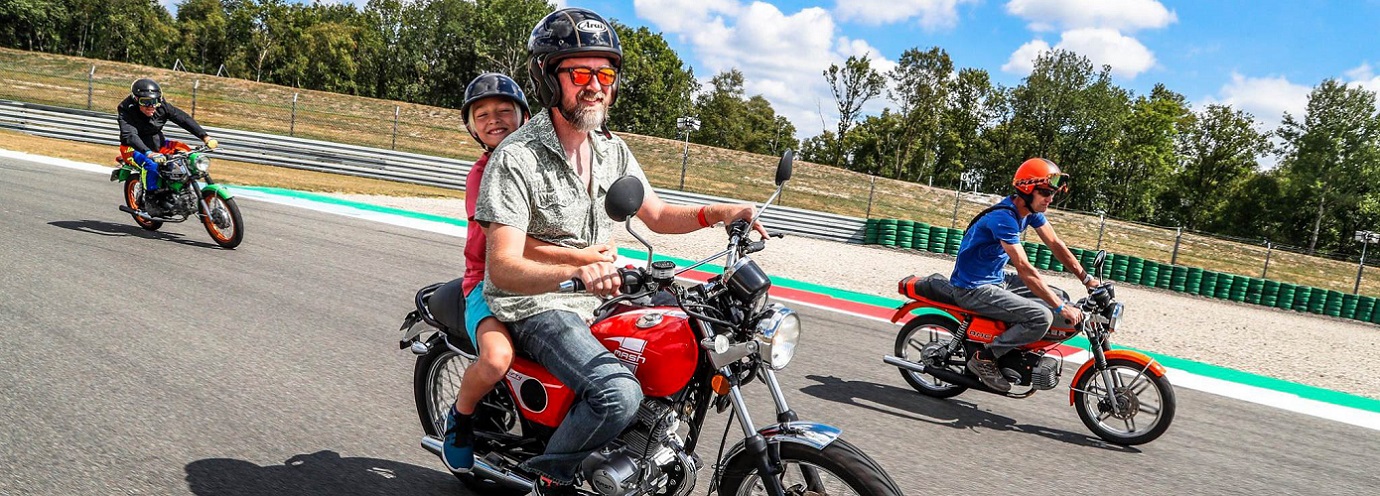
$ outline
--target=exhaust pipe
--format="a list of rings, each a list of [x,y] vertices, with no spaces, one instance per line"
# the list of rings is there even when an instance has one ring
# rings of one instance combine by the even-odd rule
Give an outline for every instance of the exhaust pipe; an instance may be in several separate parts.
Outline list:
[[[534,485],[533,481],[507,470],[500,470],[477,458],[471,473],[480,479],[484,479],[512,490],[531,491]],[[423,448],[439,457],[443,446],[443,440],[430,436],[422,436],[420,443]]]
[[[956,385],[1000,394],[1006,394],[991,389],[977,379],[963,374],[959,374],[950,370],[937,368],[927,365],[923,365],[888,355],[883,358],[885,363],[904,369],[933,376],[945,382]]]
[[[135,210],[125,205],[119,205],[118,207],[120,211],[134,215],[146,221],[175,222],[174,220],[160,217],[155,217],[151,216],[145,212]]]

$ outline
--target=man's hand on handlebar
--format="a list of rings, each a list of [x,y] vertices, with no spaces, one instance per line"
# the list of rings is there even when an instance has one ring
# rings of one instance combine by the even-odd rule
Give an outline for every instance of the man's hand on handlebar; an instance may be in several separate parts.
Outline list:
[[[596,262],[579,267],[572,278],[579,279],[584,285],[584,291],[602,298],[608,298],[618,295],[622,280],[617,268],[610,262]]]
[[[725,215],[722,220],[730,227],[734,221],[739,219],[751,222],[756,213],[755,207],[751,204],[720,204],[713,207],[724,209]],[[752,227],[764,238],[768,237],[768,232],[760,222],[754,222]]]

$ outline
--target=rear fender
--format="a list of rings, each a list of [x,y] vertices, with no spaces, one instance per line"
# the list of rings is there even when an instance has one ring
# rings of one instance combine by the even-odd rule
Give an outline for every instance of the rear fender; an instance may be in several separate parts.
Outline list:
[[[222,199],[227,200],[234,197],[224,185],[212,183],[213,184],[207,184],[202,187],[203,197],[207,191],[213,192]]]
[[[943,310],[918,301],[910,301],[898,309],[890,320],[891,322],[896,323],[912,312],[917,316],[935,315],[947,318],[957,323],[958,319],[948,312]]]
[[[1165,368],[1151,357],[1136,351],[1120,349],[1105,352],[1105,360],[1122,359],[1129,360],[1135,363],[1142,369],[1156,377],[1163,377],[1166,372]],[[1078,384],[1082,377],[1093,370],[1095,359],[1088,359],[1074,375],[1070,384]],[[1070,405],[1074,405],[1074,390],[1070,386],[1069,397]]]
[[[841,436],[841,429],[830,425],[806,421],[794,421],[785,423],[766,426],[757,432],[770,444],[777,442],[787,442],[805,445],[818,450],[822,450]],[[746,447],[743,441],[739,441],[728,452],[724,459],[724,466],[734,466],[735,457],[746,455]]]

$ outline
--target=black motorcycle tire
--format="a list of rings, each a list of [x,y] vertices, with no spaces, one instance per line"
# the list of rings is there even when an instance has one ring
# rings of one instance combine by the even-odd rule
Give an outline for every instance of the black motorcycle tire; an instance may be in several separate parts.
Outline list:
[[[1101,428],[1096,421],[1096,413],[1089,410],[1084,400],[1086,394],[1079,391],[1087,391],[1088,383],[1098,376],[1096,370],[1090,370],[1071,386],[1074,390],[1074,403],[1078,416],[1091,431],[1107,442],[1123,446],[1130,446],[1144,444],[1155,440],[1167,431],[1174,417],[1176,409],[1176,401],[1173,388],[1165,377],[1147,373],[1150,380],[1158,391],[1162,400],[1162,415],[1158,424],[1150,430],[1142,434],[1133,436],[1121,436]],[[1108,366],[1120,366],[1140,370],[1141,365],[1131,360],[1117,358],[1108,360]]]
[[[916,316],[902,327],[898,333],[894,347],[894,356],[901,358],[908,358],[907,342],[911,335],[920,327],[924,325],[933,325],[945,328],[952,335],[957,339],[957,324],[951,320],[931,315]],[[931,397],[941,399],[954,397],[965,392],[968,388],[964,386],[952,385],[946,388],[937,388],[920,380],[917,376],[917,372],[898,367],[901,376],[911,387],[921,394]],[[909,361],[918,362],[914,358]]]
[[[437,426],[444,423],[444,418],[433,418],[432,411],[446,411],[434,407],[430,392],[436,380],[436,375],[449,360],[462,357],[448,347],[444,339],[438,335],[430,340],[430,352],[417,358],[414,368],[414,398],[420,422],[426,435],[440,438],[444,435]],[[520,496],[529,492],[514,490],[470,473],[468,474],[454,474],[463,485],[475,494],[502,496]],[[456,392],[451,392],[447,397],[453,399]]]
[[[210,216],[210,212],[202,212],[202,219],[204,227],[215,243],[225,249],[233,249],[240,245],[244,236],[244,224],[241,212],[233,198],[220,199],[230,216],[231,226],[233,233],[229,236],[225,236],[215,225]],[[217,195],[212,191],[204,191],[201,196],[208,206],[213,200],[218,199]]]
[[[855,446],[840,438],[835,440],[821,450],[808,445],[794,442],[780,442],[780,458],[783,463],[796,462],[808,463],[828,471],[846,483],[854,493],[863,496],[903,496],[902,492],[886,472],[873,460]],[[726,467],[720,479],[718,494],[729,496],[746,495],[744,485],[758,470],[756,459],[746,451],[742,451],[726,463]]]
[[[124,187],[124,194],[127,206],[131,209],[136,210],[142,210],[142,207],[136,199],[139,189],[143,187],[139,179],[135,178],[126,180]],[[164,224],[161,221],[145,220],[134,214],[130,214],[138,226],[146,230],[151,231],[156,231]]]

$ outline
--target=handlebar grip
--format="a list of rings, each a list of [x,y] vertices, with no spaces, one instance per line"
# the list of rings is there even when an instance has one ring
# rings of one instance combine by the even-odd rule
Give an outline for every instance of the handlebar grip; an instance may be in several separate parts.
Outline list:
[[[558,292],[563,293],[584,292],[586,288],[582,280],[578,278],[572,278],[570,280],[560,283],[558,287]]]
[[[765,247],[765,241],[757,241],[749,244],[745,250],[743,254],[749,254],[757,252],[763,250]]]

